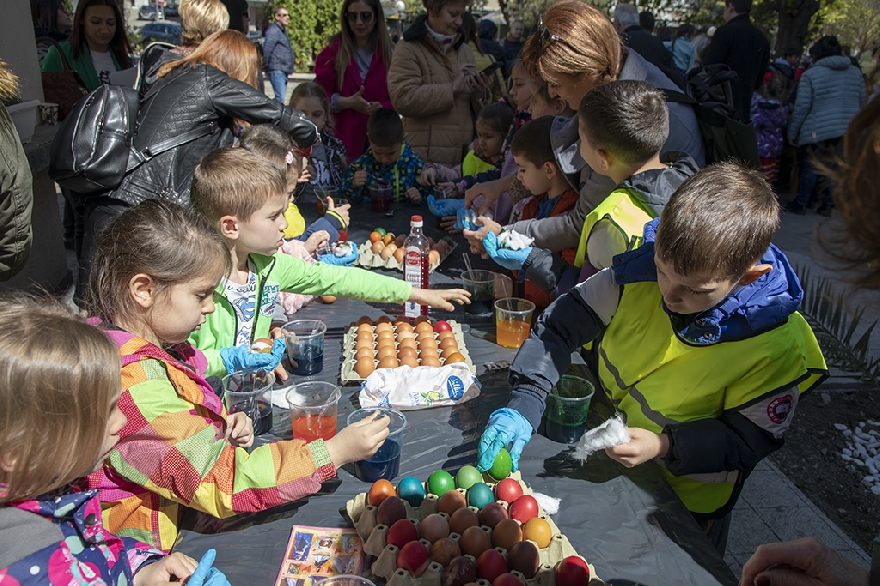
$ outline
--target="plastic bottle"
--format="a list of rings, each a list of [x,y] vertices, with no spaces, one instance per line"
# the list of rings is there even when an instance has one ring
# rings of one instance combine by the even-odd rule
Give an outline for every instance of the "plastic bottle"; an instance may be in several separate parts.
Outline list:
[[[414,287],[428,289],[429,263],[428,257],[430,250],[428,239],[422,233],[423,220],[421,215],[412,216],[410,234],[404,242],[404,279]],[[428,306],[406,301],[404,308],[404,315],[411,319],[428,315]]]

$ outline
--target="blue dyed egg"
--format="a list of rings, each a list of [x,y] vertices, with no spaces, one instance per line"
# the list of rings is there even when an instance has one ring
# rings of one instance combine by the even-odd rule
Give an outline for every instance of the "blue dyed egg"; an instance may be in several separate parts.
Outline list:
[[[425,492],[423,484],[416,478],[412,476],[406,476],[401,479],[397,487],[398,497],[408,502],[411,506],[416,507],[420,506],[425,497]]]
[[[478,482],[470,487],[467,494],[467,499],[468,505],[476,508],[481,509],[488,504],[495,501],[494,495],[488,485],[482,482]]]

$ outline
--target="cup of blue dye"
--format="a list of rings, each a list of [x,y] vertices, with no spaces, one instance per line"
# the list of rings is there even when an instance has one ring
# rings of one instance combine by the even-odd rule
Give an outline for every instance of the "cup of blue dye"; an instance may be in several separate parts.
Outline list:
[[[293,374],[304,376],[320,373],[323,368],[324,335],[326,331],[326,325],[321,320],[296,320],[287,323],[281,328],[285,339],[287,352]]]
[[[357,410],[350,414],[347,420],[348,426],[367,418],[375,419],[388,416],[391,420],[389,424],[389,434],[377,453],[368,459],[355,462],[355,476],[363,482],[372,483],[381,478],[389,480],[398,476],[403,436],[403,432],[406,426],[406,417],[400,412],[394,409],[386,407],[376,407]]]
[[[275,380],[274,373],[262,371],[254,373],[233,373],[223,378],[222,382],[224,391],[223,400],[228,414],[243,412],[249,416],[253,423],[255,435],[260,435],[272,431],[273,410],[271,400],[271,389]]]

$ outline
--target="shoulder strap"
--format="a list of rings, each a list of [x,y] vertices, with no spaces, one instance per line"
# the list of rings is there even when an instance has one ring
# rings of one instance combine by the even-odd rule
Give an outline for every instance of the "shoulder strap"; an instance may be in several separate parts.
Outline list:
[[[50,37],[45,36],[35,38],[35,44],[46,44],[54,46],[60,57],[63,69],[74,71],[69,62],[65,53],[58,42]]]
[[[684,93],[675,90],[665,89],[661,89],[665,95],[666,102],[689,104],[694,105],[698,104],[698,101],[692,97]]]
[[[141,150],[132,149],[126,170],[126,174],[130,173],[151,159],[165,152],[213,133],[219,127],[214,121],[208,124],[165,140]]]

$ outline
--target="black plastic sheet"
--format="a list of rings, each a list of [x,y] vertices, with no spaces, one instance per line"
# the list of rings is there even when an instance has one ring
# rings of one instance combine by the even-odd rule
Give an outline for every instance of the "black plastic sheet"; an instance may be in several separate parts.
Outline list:
[[[557,443],[536,434],[524,451],[520,464],[523,480],[536,491],[562,499],[560,511],[553,519],[581,555],[591,562],[602,579],[620,578],[651,586],[737,584],[737,579],[710,545],[653,462],[629,470],[599,453],[583,465],[570,457],[571,446]],[[345,502],[370,487],[355,478],[350,464],[339,471],[338,477],[325,483],[317,495],[267,511],[220,520],[194,513],[186,517],[175,550],[199,558],[208,547],[217,549],[216,564],[234,586],[274,583],[293,524],[338,527],[350,526],[344,515]],[[454,472],[463,465],[475,463],[477,445],[490,413],[506,404],[508,393],[507,370],[487,372],[486,363],[512,360],[516,352],[494,345],[494,321],[490,318],[472,318],[458,311],[451,317],[463,322],[466,343],[482,384],[481,396],[459,406],[408,412],[400,468],[401,474],[426,479],[433,470],[444,469]],[[343,328],[362,315],[380,317],[382,309],[343,298],[332,305],[311,304],[295,315],[302,319],[322,319],[327,325],[323,373],[308,378],[338,381]],[[287,413],[276,408],[272,437],[257,438],[260,444],[272,438],[291,439],[291,422]],[[357,407],[358,386],[346,386],[339,407],[340,422]],[[452,282],[459,259],[432,275],[432,285]],[[591,416],[597,421],[607,414],[607,405],[595,398]],[[393,226],[359,209],[359,221]],[[369,231],[351,231],[354,240],[363,242]],[[409,215],[397,214],[396,223],[409,222]],[[462,238],[459,250],[468,250]],[[487,266],[474,258],[474,266]],[[390,311],[399,312],[399,308],[386,307]]]

